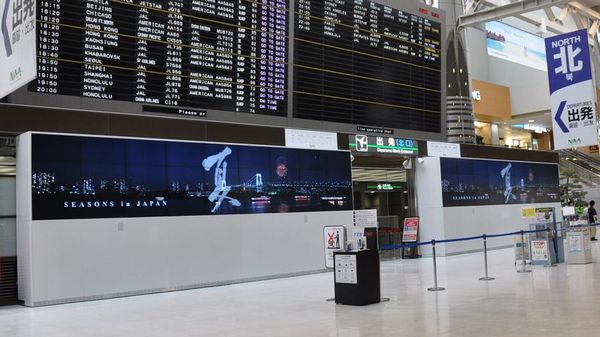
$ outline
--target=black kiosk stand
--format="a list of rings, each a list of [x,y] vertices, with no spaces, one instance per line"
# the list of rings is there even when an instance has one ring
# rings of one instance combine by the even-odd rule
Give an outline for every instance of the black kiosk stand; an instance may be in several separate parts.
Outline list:
[[[334,252],[334,259],[335,304],[340,304],[355,305],[359,306],[381,302],[380,291],[380,269],[379,254],[377,249],[369,249],[363,250],[343,252]]]

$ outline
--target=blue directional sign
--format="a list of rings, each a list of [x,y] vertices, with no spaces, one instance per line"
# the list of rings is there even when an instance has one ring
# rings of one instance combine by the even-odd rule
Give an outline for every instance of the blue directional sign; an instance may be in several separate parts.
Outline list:
[[[596,101],[595,88],[592,78],[587,29],[581,30],[548,38],[545,41],[548,70],[555,149],[561,149],[598,144],[596,117]]]

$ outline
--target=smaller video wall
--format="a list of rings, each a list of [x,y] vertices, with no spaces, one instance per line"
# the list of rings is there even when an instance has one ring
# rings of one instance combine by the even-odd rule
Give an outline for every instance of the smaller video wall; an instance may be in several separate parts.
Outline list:
[[[543,71],[547,71],[545,46],[544,39],[540,37],[526,32],[497,21],[492,21],[485,24],[488,55],[503,59],[512,62]]]
[[[441,172],[443,203],[444,207],[455,206],[466,206],[538,203],[560,202],[559,187],[558,165],[537,163],[506,161],[441,158]]]
[[[170,216],[269,213],[353,210],[350,154],[347,152],[220,144],[38,134],[32,134],[32,216],[34,220],[94,218]]]

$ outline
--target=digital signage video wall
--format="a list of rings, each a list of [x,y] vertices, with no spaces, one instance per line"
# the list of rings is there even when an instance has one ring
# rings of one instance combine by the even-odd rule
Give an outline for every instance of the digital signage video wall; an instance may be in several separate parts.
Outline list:
[[[558,166],[554,164],[547,164],[523,162],[441,158],[442,193],[444,206],[468,206],[487,205],[520,204],[556,202],[560,202],[559,187]]]
[[[531,34],[497,21],[486,22],[487,47],[488,55],[496,57],[536,69],[543,71],[547,71],[545,46],[544,39],[538,36]]]
[[[219,144],[56,135],[34,134],[32,138],[32,215],[34,220],[92,218],[239,214],[353,210],[350,154],[346,152]]]

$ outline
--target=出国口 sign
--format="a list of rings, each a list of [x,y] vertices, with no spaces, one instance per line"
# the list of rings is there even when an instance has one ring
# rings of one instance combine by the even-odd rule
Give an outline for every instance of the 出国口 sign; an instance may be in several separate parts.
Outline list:
[[[417,155],[419,154],[417,141],[410,139],[390,137],[380,136],[356,135],[349,135],[349,146],[351,151],[356,152],[372,153],[408,155]]]
[[[596,123],[596,103],[595,87],[592,78],[587,29],[581,30],[545,39],[551,102],[553,129],[555,149],[560,149],[599,144]]]

